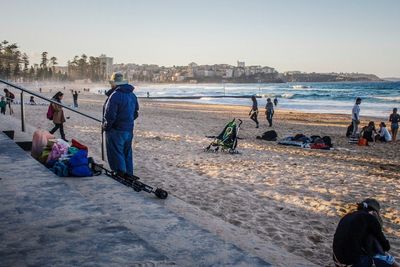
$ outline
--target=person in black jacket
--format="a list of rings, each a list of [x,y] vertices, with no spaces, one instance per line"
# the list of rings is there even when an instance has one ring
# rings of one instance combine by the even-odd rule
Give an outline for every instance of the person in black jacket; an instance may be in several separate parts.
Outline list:
[[[355,267],[369,267],[374,265],[378,267],[387,267],[392,266],[396,267],[400,266],[395,261],[394,257],[387,253],[390,249],[390,245],[382,231],[380,212],[380,205],[378,201],[372,198],[368,198],[358,204],[357,211],[351,212],[346,215],[340,220],[335,233],[333,243],[333,257],[336,267],[350,266]]]

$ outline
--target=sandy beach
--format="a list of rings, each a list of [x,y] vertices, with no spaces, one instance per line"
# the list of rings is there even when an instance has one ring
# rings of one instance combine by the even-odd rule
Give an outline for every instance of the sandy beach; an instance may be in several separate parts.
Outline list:
[[[332,266],[331,245],[336,226],[341,216],[354,207],[354,203],[368,197],[378,198],[383,208],[384,231],[391,243],[391,254],[400,259],[400,171],[400,141],[393,143],[377,143],[365,148],[348,144],[345,134],[351,115],[309,114],[277,109],[274,118],[274,127],[268,127],[262,109],[259,116],[260,128],[256,129],[254,123],[247,117],[250,107],[196,104],[185,102],[170,102],[140,99],[140,115],[135,125],[134,152],[135,170],[137,175],[150,184],[163,187],[176,197],[228,222],[248,231],[282,248],[282,253],[290,252],[303,257],[321,266]],[[89,147],[91,155],[100,160],[100,124],[65,110],[66,116],[70,116],[65,125],[66,139],[76,138]],[[280,138],[297,134],[331,136],[334,146],[333,151],[322,151],[283,146],[254,138],[271,129],[276,130]],[[236,155],[221,153],[207,153],[202,150],[212,141],[205,135],[217,135],[230,119],[239,118],[243,120],[238,148],[241,153]],[[32,131],[36,128],[51,129],[53,123],[46,119],[47,105],[30,106],[26,105],[26,121],[30,126],[27,130]],[[79,96],[80,110],[100,119],[105,96],[86,93]],[[363,117],[361,110],[362,126],[372,119],[377,124],[381,119]],[[66,92],[65,103],[72,104],[72,95]],[[14,105],[15,117],[19,117],[19,105]]]

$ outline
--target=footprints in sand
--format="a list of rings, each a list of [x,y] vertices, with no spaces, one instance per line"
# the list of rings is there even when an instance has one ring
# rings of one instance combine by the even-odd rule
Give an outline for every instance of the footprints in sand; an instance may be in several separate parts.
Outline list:
[[[170,193],[189,203],[234,225],[253,232],[260,237],[296,254],[310,259],[322,267],[330,258],[332,236],[339,218],[353,208],[354,199],[361,199],[375,192],[384,205],[390,201],[390,207],[400,207],[400,185],[394,183],[388,191],[387,184],[395,178],[382,175],[382,172],[391,174],[393,165],[370,171],[381,163],[380,159],[372,158],[371,162],[360,155],[349,151],[339,151],[321,152],[281,146],[256,140],[245,134],[239,144],[240,155],[231,155],[223,153],[205,153],[200,149],[209,144],[210,140],[203,137],[206,133],[205,128],[193,129],[195,121],[179,121],[184,126],[180,129],[168,128],[163,133],[147,130],[145,125],[136,133],[135,154],[139,176],[146,177],[151,184],[169,189]],[[391,209],[384,218],[389,238],[395,236],[400,226],[399,211]],[[155,115],[152,119],[159,120]]]

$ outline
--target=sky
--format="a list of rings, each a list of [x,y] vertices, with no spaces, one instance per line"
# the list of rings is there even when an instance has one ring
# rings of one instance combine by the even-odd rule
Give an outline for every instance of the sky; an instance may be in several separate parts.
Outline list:
[[[114,58],[114,63],[156,64],[165,66],[186,65],[191,62],[199,64],[213,64],[222,63],[236,65],[237,60],[245,61],[246,65],[260,65],[274,67],[280,72],[295,70],[310,72],[353,72],[372,73],[382,77],[400,77],[400,0],[247,0],[116,0],[0,0],[0,40],[6,40],[17,43],[22,51],[27,52],[33,63],[39,62],[41,51],[47,51],[50,56],[58,57],[59,65],[64,65],[76,55],[96,56],[103,54]]]

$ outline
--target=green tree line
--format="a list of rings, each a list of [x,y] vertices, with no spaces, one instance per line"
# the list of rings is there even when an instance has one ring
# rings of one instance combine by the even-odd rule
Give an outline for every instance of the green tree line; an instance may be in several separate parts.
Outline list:
[[[89,79],[92,81],[100,81],[106,79],[106,67],[105,62],[101,61],[100,57],[88,56],[85,53],[80,56],[75,56],[72,60],[68,61],[68,70],[69,76],[71,80],[84,79]]]
[[[0,43],[0,78],[16,81],[24,81],[47,80],[65,80],[68,78],[66,74],[62,74],[60,71],[56,72],[55,68],[57,64],[57,58],[53,56],[48,59],[48,52],[42,52],[41,57],[41,61],[40,65],[36,66],[30,65],[29,56],[24,52],[20,51],[19,46],[15,43],[11,43],[5,40]]]
[[[0,78],[15,81],[25,81],[23,82],[50,80],[57,81],[84,79],[89,79],[93,81],[98,81],[106,79],[106,63],[101,61],[100,57],[88,56],[82,53],[81,57],[75,56],[72,60],[68,61],[68,75],[56,70],[56,66],[58,65],[57,58],[54,56],[49,57],[48,52],[42,52],[40,64],[31,65],[27,54],[20,51],[19,46],[15,43],[11,43],[5,40],[0,43]]]

